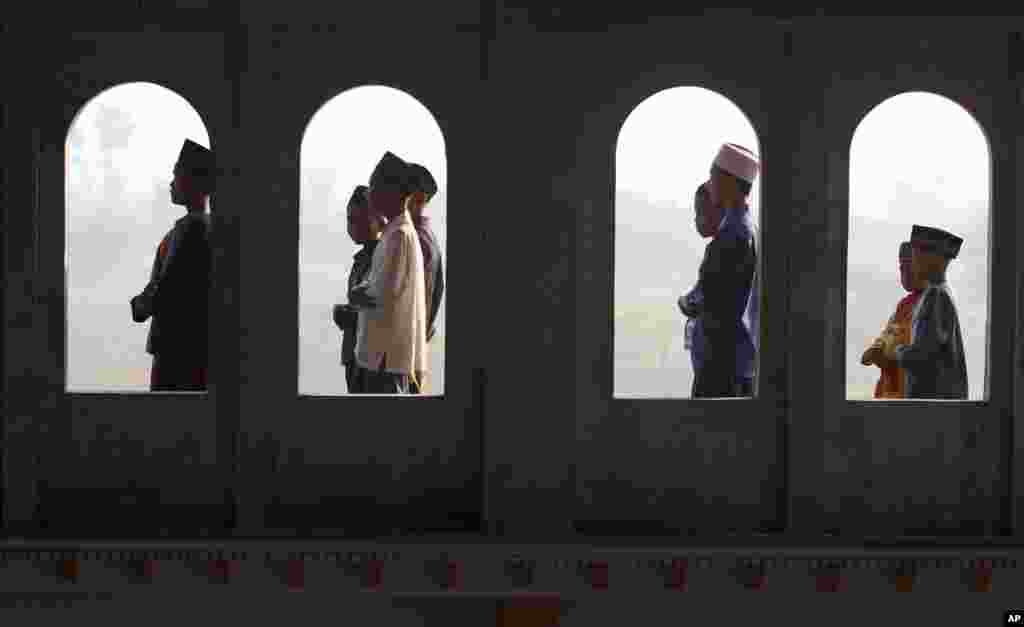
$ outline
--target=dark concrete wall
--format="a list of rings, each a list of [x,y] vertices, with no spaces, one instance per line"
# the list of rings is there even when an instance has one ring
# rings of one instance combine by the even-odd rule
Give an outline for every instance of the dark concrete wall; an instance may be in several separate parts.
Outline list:
[[[4,522],[10,528],[38,530],[39,522],[103,528],[115,517],[233,532],[288,535],[298,530],[474,529],[558,539],[577,529],[594,532],[787,530],[810,539],[831,528],[847,534],[996,533],[1017,528],[1021,481],[1011,481],[1020,414],[1021,276],[1019,201],[1021,114],[1019,21],[1004,19],[778,17],[731,12],[651,17],[640,9],[534,9],[472,1],[415,6],[393,1],[356,6],[221,4],[180,8],[145,0],[102,15],[81,9],[54,22],[26,23],[3,32],[6,50],[31,55],[31,63],[12,69],[23,86],[5,97],[4,361]],[[211,318],[211,391],[203,398],[63,394],[62,147],[69,122],[84,103],[104,88],[129,80],[155,81],[184,95],[201,114],[227,171],[214,204],[216,253]],[[765,289],[759,398],[751,401],[626,401],[611,397],[612,240],[615,138],[627,114],[645,97],[671,86],[697,84],[716,90],[740,105],[757,130],[764,162],[761,260]],[[320,105],[346,88],[376,82],[408,91],[432,111],[445,136],[449,174],[447,387],[444,399],[298,398],[297,389],[297,317],[298,153],[302,130]],[[992,291],[989,403],[868,405],[842,401],[848,151],[853,129],[869,108],[897,92],[931,90],[962,103],[982,124],[993,148],[992,275]]]

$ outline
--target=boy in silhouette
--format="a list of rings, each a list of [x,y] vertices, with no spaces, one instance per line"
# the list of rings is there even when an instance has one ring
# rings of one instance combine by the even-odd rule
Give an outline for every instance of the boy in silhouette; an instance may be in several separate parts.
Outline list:
[[[353,242],[362,247],[354,256],[348,280],[348,291],[366,279],[371,266],[372,257],[385,223],[380,217],[370,215],[367,187],[361,184],[355,188],[347,206],[348,233]],[[355,350],[358,325],[358,310],[350,304],[333,306],[333,320],[343,334],[342,357],[348,393],[361,393],[359,369],[355,357]]]
[[[900,367],[906,372],[906,399],[967,399],[968,389],[966,362],[957,310],[946,280],[946,271],[950,260],[957,257],[963,241],[960,237],[933,227],[913,225],[911,235],[912,255],[911,264],[913,276],[925,287],[912,313],[910,342],[891,341],[885,344],[879,365],[883,367]]]
[[[901,285],[908,294],[898,304],[895,312],[890,318],[883,332],[862,355],[861,363],[866,366],[875,365],[880,368],[880,375],[873,396],[878,399],[906,399],[906,387],[905,372],[897,366],[882,367],[878,364],[887,344],[909,344],[912,335],[911,330],[913,310],[923,291],[923,286],[918,278],[912,273],[912,247],[910,241],[902,242],[899,249],[899,264]]]
[[[152,268],[149,282],[142,292],[130,300],[133,320],[141,324],[152,317],[146,348],[153,356],[151,391],[203,391],[207,389],[208,337],[207,313],[210,269],[209,215],[206,211],[209,195],[214,191],[215,161],[211,151],[186,138],[173,171],[174,177],[169,191],[172,203],[186,208],[187,214],[178,220],[159,244]]]

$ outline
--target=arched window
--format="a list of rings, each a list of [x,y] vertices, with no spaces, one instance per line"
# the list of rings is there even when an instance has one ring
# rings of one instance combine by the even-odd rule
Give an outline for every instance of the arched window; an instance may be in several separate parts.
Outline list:
[[[146,353],[148,325],[133,323],[129,301],[147,285],[158,245],[177,219],[184,215],[184,209],[171,203],[169,188],[175,163],[185,138],[210,147],[208,131],[197,111],[179,94],[153,83],[133,82],[109,88],[88,102],[76,116],[68,131],[65,148],[66,172],[65,206],[66,232],[65,258],[66,292],[66,391],[71,392],[148,391],[152,356]]]
[[[347,303],[348,280],[354,256],[361,247],[350,238],[347,228],[347,204],[356,186],[366,185],[375,166],[386,150],[429,169],[439,188],[425,209],[442,255],[442,269],[446,268],[446,163],[444,139],[440,128],[430,111],[411,95],[396,89],[383,86],[362,86],[345,91],[324,104],[311,120],[302,138],[300,153],[299,363],[299,395],[337,395],[347,393],[345,371],[341,364],[342,335],[332,318],[332,305]],[[445,334],[444,329],[444,297],[437,315],[436,334],[430,341],[426,395],[444,395]]]
[[[854,133],[850,149],[849,225],[848,238],[846,333],[847,342],[846,387],[848,400],[872,400],[880,373],[878,366],[862,366],[860,357],[885,326],[907,292],[901,284],[898,259],[899,243],[909,240],[914,223],[939,228],[964,238],[959,257],[950,262],[947,280],[957,307],[967,363],[969,391],[968,400],[986,400],[989,267],[990,152],[986,136],[976,120],[956,102],[932,93],[908,92],[883,101],[865,116]]]
[[[676,304],[679,297],[694,288],[707,242],[696,232],[693,202],[697,186],[708,180],[710,167],[722,143],[735,143],[761,154],[755,130],[743,112],[727,97],[700,87],[677,87],[658,92],[640,103],[625,120],[619,133],[615,157],[614,397],[689,398],[694,376],[691,354],[684,344],[686,320]],[[759,225],[759,179],[753,185],[749,199],[752,225]]]

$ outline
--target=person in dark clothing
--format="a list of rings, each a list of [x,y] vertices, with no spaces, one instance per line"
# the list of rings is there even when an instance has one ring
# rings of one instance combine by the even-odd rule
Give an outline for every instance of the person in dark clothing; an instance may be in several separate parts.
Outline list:
[[[349,201],[347,209],[348,221],[348,233],[353,242],[361,246],[360,250],[355,254],[349,275],[346,292],[365,280],[370,270],[373,253],[378,242],[384,223],[382,219],[370,214],[366,186],[361,185],[356,187]],[[361,377],[355,356],[356,337],[358,325],[358,311],[349,304],[340,304],[333,307],[333,320],[343,334],[342,357],[348,393],[361,393]]]
[[[370,177],[368,194],[371,213],[385,218],[388,222],[375,249],[367,278],[349,291],[349,303],[359,310],[355,356],[361,369],[363,392],[371,394],[405,394],[426,370],[426,300],[422,251],[409,211],[415,188],[408,163],[390,152],[386,152]]]
[[[211,257],[209,238],[210,220],[206,208],[215,183],[215,160],[211,151],[186,138],[173,172],[174,176],[170,190],[172,203],[186,207],[187,215],[177,220],[158,246],[149,281],[143,292],[131,299],[132,319],[140,324],[152,317],[146,348],[154,357],[150,385],[151,391],[204,391],[207,387],[206,372],[208,360],[208,323],[207,319]]]
[[[887,343],[879,365],[883,367],[898,367],[906,373],[906,399],[933,399],[964,400],[968,398],[968,377],[965,354],[957,308],[945,276],[950,261],[958,256],[963,239],[938,228],[913,224],[910,241],[912,248],[911,273],[924,289],[913,309],[909,341]]]
[[[755,278],[757,260],[755,247],[756,235],[749,214],[747,199],[760,164],[749,150],[734,144],[724,144],[712,165],[708,185],[711,207],[720,208],[722,218],[712,240],[708,245],[699,272],[698,288],[703,296],[703,306],[694,330],[693,354],[696,367],[692,393],[693,398],[722,398],[752,396],[756,365],[757,301]]]
[[[416,190],[410,205],[410,213],[419,239],[424,261],[424,272],[426,292],[427,326],[427,343],[436,334],[436,321],[445,289],[442,255],[438,240],[430,225],[428,216],[424,215],[424,209],[436,194],[438,188],[434,178],[427,168],[419,164],[409,164]],[[411,385],[411,392],[418,395],[421,391],[422,380]],[[428,373],[423,373],[424,381]]]

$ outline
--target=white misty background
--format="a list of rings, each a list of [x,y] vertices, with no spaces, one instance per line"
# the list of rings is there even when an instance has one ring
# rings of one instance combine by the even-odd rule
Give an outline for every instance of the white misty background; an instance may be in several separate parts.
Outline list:
[[[899,283],[897,246],[909,237],[912,223],[927,224],[948,230],[965,238],[959,258],[951,262],[948,278],[958,306],[967,357],[971,401],[984,398],[989,287],[989,147],[980,126],[961,106],[934,94],[916,92],[897,95],[876,107],[864,118],[851,139],[850,210],[847,290],[847,399],[871,399],[879,370],[859,365],[860,354],[878,334],[905,293]],[[626,397],[689,398],[693,377],[690,354],[683,349],[684,320],[675,301],[694,286],[707,241],[698,237],[693,224],[693,192],[708,177],[710,165],[722,142],[740,143],[760,154],[754,128],[737,106],[721,95],[698,87],[678,87],[659,92],[639,104],[624,123],[616,146],[614,395]],[[773,207],[760,207],[757,182],[749,202],[755,224]],[[771,164],[764,164],[766,176],[771,176]]]
[[[198,113],[178,94],[149,83],[129,83],[102,92],[82,109],[69,130],[67,149],[68,390],[75,391],[146,391],[151,360],[144,350],[148,325],[131,322],[128,300],[145,286],[158,242],[184,210],[169,202],[171,170],[185,136],[209,147],[209,135]],[[965,238],[961,256],[950,265],[949,280],[959,307],[967,354],[971,400],[984,398],[989,280],[989,148],[979,125],[957,104],[934,94],[907,93],[879,104],[858,127],[851,149],[847,325],[847,398],[870,398],[879,371],[859,365],[859,357],[904,295],[898,279],[897,249],[914,223],[933,224]],[[639,104],[623,126],[616,149],[615,390],[616,396],[688,397],[692,383],[690,356],[683,348],[683,320],[674,302],[693,286],[706,243],[694,232],[692,196],[722,141],[736,142],[760,152],[754,128],[730,100],[698,87],[678,87],[660,92]],[[447,179],[444,138],[432,114],[411,96],[386,87],[368,86],[347,91],[328,102],[310,120],[300,153],[299,390],[301,394],[345,394],[340,355],[341,337],[330,318],[330,305],[344,300],[348,272],[356,249],[346,233],[345,205],[354,186],[365,181],[385,149],[430,168],[441,189],[428,208],[448,268],[446,232]],[[445,303],[441,306],[438,335],[430,345],[431,394],[444,393]],[[757,184],[751,202],[756,224],[761,213]]]
[[[104,91],[82,108],[69,130],[66,149],[67,171],[66,205],[67,227],[67,390],[72,391],[147,391],[151,357],[144,352],[148,324],[132,323],[128,301],[146,285],[158,243],[185,209],[170,203],[169,190],[173,166],[185,137],[210,148],[208,131],[192,105],[174,92],[150,83],[128,83]],[[300,148],[300,238],[299,297],[299,392],[312,395],[333,395],[347,393],[341,361],[341,335],[332,320],[330,306],[346,300],[347,278],[357,246],[347,236],[346,206],[354,186],[365,183],[386,149],[430,169],[440,189],[427,208],[447,268],[446,210],[447,182],[444,141],[432,114],[410,95],[387,87],[368,86],[349,90],[328,101],[311,119]],[[438,331],[430,344],[428,394],[444,394],[444,372],[446,294],[438,315]]]

